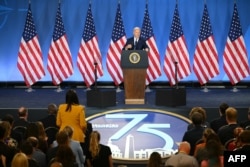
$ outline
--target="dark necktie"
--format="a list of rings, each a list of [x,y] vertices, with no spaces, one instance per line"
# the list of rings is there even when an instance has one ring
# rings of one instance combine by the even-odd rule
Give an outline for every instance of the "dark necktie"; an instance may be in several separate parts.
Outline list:
[[[135,40],[134,49],[135,51],[137,48],[138,40],[138,39]]]

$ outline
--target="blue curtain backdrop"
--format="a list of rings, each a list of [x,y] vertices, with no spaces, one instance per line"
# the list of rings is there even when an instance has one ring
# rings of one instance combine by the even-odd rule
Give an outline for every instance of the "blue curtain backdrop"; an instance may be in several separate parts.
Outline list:
[[[18,51],[26,17],[28,6],[28,0],[0,0],[0,82],[23,81],[23,78],[17,68],[17,59]],[[74,64],[74,74],[65,81],[83,81],[76,64],[77,55],[83,30],[89,2],[88,0],[61,0],[61,7],[63,20]],[[215,39],[216,46],[218,51],[220,68],[220,74],[211,81],[229,81],[223,69],[222,57],[231,20],[233,11],[233,5],[235,0],[206,0]],[[91,0],[94,20],[98,37],[100,50],[102,55],[102,61],[104,69],[104,76],[99,79],[99,81],[112,81],[106,69],[106,57],[109,45],[117,7],[118,0]],[[58,6],[58,0],[31,0],[31,7],[42,51],[43,52],[44,66],[47,67],[47,56],[52,37],[53,30],[55,22],[56,11]],[[176,2],[175,0],[148,0],[149,12],[157,44],[161,57],[161,66],[163,66],[163,62],[165,51],[169,37],[171,23],[173,18],[173,14]],[[178,0],[179,11],[182,25],[187,44],[188,49],[190,56],[190,62],[193,66],[193,57],[198,36],[204,4],[204,0]],[[145,9],[146,0],[120,0],[121,10],[127,37],[131,37],[132,33],[133,27],[138,26],[141,28]],[[245,41],[248,53],[250,53],[250,17],[249,19],[250,4],[250,0],[236,0]],[[192,75],[181,81],[198,81],[192,70]],[[46,76],[40,81],[51,81],[51,78],[46,68]],[[167,81],[166,75],[162,72],[162,76],[155,81]],[[250,77],[243,80],[249,81]]]

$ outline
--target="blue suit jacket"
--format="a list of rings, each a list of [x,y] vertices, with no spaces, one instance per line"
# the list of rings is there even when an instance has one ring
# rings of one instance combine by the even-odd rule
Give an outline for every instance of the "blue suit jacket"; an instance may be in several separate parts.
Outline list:
[[[136,46],[135,47],[134,41],[134,37],[130,37],[132,38],[127,39],[127,41],[123,49],[124,51],[125,49],[125,47],[130,44],[132,45],[132,48],[128,49],[129,50],[143,50],[147,48],[149,48],[147,44],[146,45],[146,41],[142,38],[140,37]]]

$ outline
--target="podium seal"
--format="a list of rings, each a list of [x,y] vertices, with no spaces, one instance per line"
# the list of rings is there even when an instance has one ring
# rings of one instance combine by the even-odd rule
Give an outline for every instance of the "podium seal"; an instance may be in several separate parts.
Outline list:
[[[138,54],[139,53],[133,52],[129,55],[129,59],[131,63],[136,64],[140,61],[140,55]]]

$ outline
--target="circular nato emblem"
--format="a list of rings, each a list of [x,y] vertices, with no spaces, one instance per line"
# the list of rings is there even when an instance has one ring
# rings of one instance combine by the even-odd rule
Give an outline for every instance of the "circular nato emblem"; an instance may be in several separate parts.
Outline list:
[[[164,157],[168,156],[177,152],[178,147],[178,143],[182,141],[183,134],[187,130],[187,126],[190,122],[190,120],[180,115],[172,113],[167,111],[150,109],[124,109],[120,110],[113,110],[94,115],[86,119],[92,124],[93,130],[99,131],[101,135],[101,143],[107,145],[111,148],[112,154],[113,159],[128,159],[139,160],[148,159],[152,152],[158,152]]]

